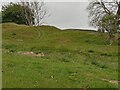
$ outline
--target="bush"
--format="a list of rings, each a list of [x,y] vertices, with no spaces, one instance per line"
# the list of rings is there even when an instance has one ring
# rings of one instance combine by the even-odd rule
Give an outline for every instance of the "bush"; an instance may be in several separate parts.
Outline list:
[[[10,4],[2,6],[2,23],[9,22],[14,22],[18,24],[24,24],[28,25],[28,22],[26,18],[24,13],[23,12],[23,6],[22,6],[19,4],[10,3]],[[27,8],[28,8],[28,7],[27,6]],[[32,12],[31,11],[31,13],[32,13]]]

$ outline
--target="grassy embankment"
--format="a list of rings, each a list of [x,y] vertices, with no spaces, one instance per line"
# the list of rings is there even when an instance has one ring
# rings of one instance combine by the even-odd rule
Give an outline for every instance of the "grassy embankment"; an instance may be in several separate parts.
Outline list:
[[[106,45],[105,41],[107,36],[105,34],[101,35],[94,31],[69,30],[66,30],[62,31],[56,28],[51,26],[31,27],[23,25],[19,25],[12,23],[6,23],[1,27],[3,28],[2,32],[3,62],[3,88],[17,87],[30,88],[46,88],[44,87],[51,88],[55,87],[58,88],[62,88],[60,87],[69,88],[73,87],[80,88],[115,88],[119,85],[117,85],[118,79],[118,47],[116,42],[115,41],[113,45]],[[23,54],[23,52],[34,52],[35,55],[43,53],[43,56],[37,56],[30,54]],[[40,31],[38,34],[38,30]]]

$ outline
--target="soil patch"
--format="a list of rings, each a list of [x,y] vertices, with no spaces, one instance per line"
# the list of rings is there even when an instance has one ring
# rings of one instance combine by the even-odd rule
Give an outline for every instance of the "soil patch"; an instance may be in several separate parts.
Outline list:
[[[41,57],[45,56],[43,52],[39,53],[29,52],[17,52],[20,54],[30,56],[36,56]]]

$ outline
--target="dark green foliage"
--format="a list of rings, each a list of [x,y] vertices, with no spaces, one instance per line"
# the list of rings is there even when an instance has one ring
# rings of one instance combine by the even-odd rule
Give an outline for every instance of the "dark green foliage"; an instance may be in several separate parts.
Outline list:
[[[9,22],[14,22],[18,24],[26,24],[27,26],[28,23],[24,13],[23,12],[23,6],[22,6],[19,4],[10,3],[10,4],[2,6],[2,23]],[[29,9],[28,6],[27,8]]]
[[[0,12],[0,23],[2,23],[2,12]]]
[[[101,53],[101,56],[113,56],[111,54],[103,53]]]
[[[116,31],[119,30],[119,27],[117,23],[118,23],[118,21],[116,15],[112,14],[108,15],[106,15],[102,18],[103,19],[99,21],[98,25],[100,29],[98,29],[102,31],[100,32],[104,32],[107,31],[108,33],[108,40],[107,40],[110,45],[112,44],[113,40],[112,39],[114,38],[114,34],[118,32]]]
[[[94,60],[90,63],[100,68],[107,68],[107,66],[106,65],[102,63],[98,63],[98,62]]]

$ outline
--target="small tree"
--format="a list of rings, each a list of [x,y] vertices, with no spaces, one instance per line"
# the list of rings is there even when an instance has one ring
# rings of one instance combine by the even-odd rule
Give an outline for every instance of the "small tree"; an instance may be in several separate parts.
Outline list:
[[[38,26],[39,26],[44,23],[44,20],[48,15],[47,9],[45,7],[45,3],[43,2],[32,2],[32,4],[34,12],[35,22],[36,22],[35,25]]]
[[[117,31],[119,28],[118,24],[117,26],[118,21],[117,17],[113,14],[107,14],[102,18],[103,19],[98,22],[98,27],[101,33],[102,32],[107,32],[108,34],[108,39],[107,39],[110,45],[112,44],[113,40],[112,40],[114,36],[115,33],[117,33]]]
[[[19,2],[18,4],[22,6],[21,9],[22,9],[22,13],[25,17],[27,21],[28,26],[29,25],[33,25],[34,23],[34,14],[33,10],[32,10],[29,2]]]
[[[106,32],[104,31],[108,32],[108,35],[110,46],[112,43],[113,32],[115,33],[118,29],[119,31],[120,19],[120,1],[118,0],[111,0],[111,2],[109,2],[106,0],[92,0],[89,4],[87,8],[87,9],[89,12],[89,20],[90,26],[98,27],[99,28],[98,30],[102,32]]]
[[[39,26],[44,23],[44,19],[45,19],[47,15],[48,17],[48,15],[47,11],[45,7],[45,3],[42,1],[34,1],[34,0],[30,2],[27,2],[23,0],[20,0],[19,4],[23,6],[23,12],[25,15],[27,20],[28,20],[30,24],[33,24],[31,21],[32,17],[34,18],[34,23],[35,26]],[[31,14],[27,13],[28,9],[27,11],[26,7],[30,8],[30,10],[28,10],[33,13],[33,15],[29,15]]]
[[[20,4],[17,4],[11,3],[7,5],[2,5],[2,23],[7,22],[14,22],[18,24],[24,24],[29,25],[28,20],[26,18],[25,14],[23,14],[22,9],[23,11],[22,7],[23,8]],[[28,8],[27,6],[26,9],[30,10],[29,6]],[[32,17],[32,21],[35,21],[33,19]],[[31,13],[32,15],[32,12],[28,12]]]

